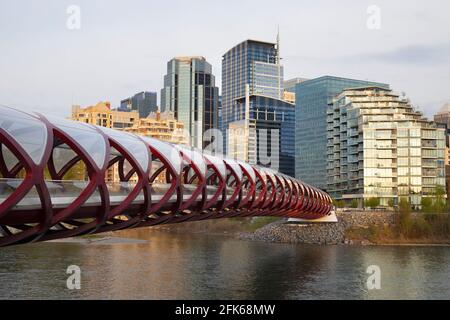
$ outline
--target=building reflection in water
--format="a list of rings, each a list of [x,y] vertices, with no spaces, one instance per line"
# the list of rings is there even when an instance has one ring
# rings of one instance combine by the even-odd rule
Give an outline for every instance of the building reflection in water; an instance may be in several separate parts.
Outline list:
[[[388,247],[296,245],[241,241],[228,237],[168,232],[151,229],[125,230],[113,235],[118,237],[141,239],[146,241],[98,241],[94,239],[90,244],[54,242],[4,248],[0,249],[0,299],[32,298],[137,299],[351,299],[448,298],[450,291],[449,277],[450,273],[450,251],[448,247]],[[73,264],[80,266],[82,271],[82,290],[70,290],[66,289],[67,267]],[[379,265],[382,273],[381,290],[366,290],[367,277],[366,270],[369,265]]]

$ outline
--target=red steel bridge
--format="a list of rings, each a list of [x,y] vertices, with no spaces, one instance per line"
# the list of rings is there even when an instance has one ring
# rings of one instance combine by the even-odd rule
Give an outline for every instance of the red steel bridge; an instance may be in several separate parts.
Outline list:
[[[207,219],[236,217],[269,216],[309,219],[328,217],[332,209],[331,198],[324,192],[295,179],[272,170],[181,146],[167,143],[151,138],[138,136],[124,132],[34,113],[28,113],[10,108],[0,106],[0,246],[39,241],[132,228]]]

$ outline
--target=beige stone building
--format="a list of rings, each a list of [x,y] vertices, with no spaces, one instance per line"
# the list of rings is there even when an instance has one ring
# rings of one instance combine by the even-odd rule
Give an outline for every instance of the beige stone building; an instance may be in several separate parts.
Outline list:
[[[139,115],[137,111],[124,112],[122,111],[112,110],[109,102],[100,102],[95,105],[83,108],[77,105],[72,106],[72,115],[71,119],[77,121],[115,129],[122,129],[130,127],[138,121]]]
[[[138,111],[132,111],[126,112],[122,111],[112,110],[109,102],[100,102],[95,105],[84,108],[77,106],[72,106],[72,120],[124,131],[143,136],[147,136],[164,141],[179,144],[188,144],[188,134],[185,132],[183,123],[177,121],[172,112],[158,113],[152,113],[146,118],[139,118]],[[120,181],[117,163],[107,171],[107,180],[115,182]],[[138,177],[134,176],[129,181],[136,181]],[[129,166],[127,161],[124,166]]]
[[[286,90],[283,93],[283,100],[290,103],[295,104],[295,94],[294,92],[290,92]]]
[[[129,127],[123,130],[139,135],[151,137],[159,140],[179,144],[188,144],[188,135],[184,128],[184,124],[175,119],[173,112],[162,112],[158,111],[155,113],[150,113],[147,118],[141,118],[135,122],[133,126]]]
[[[109,128],[121,130],[130,127],[139,120],[139,115],[137,111],[124,112],[111,109],[110,102],[100,102],[95,105],[82,108],[81,106],[77,105],[72,106],[72,114],[71,119],[77,121]],[[120,181],[117,164],[116,164],[108,170],[106,174],[106,179],[109,181]]]

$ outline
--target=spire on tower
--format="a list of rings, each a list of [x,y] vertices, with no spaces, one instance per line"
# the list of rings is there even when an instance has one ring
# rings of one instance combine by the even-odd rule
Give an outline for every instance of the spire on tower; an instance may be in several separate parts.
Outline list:
[[[279,25],[277,25],[277,40],[276,38],[277,46],[277,62],[279,65],[280,61],[280,36]]]

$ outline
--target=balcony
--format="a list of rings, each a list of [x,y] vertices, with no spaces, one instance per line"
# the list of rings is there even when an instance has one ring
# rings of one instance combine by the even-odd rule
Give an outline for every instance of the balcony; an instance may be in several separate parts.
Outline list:
[[[427,169],[423,168],[422,171],[422,176],[425,177],[436,177],[436,170],[432,169]]]
[[[377,154],[376,157],[378,159],[392,159],[397,158],[397,153],[395,152],[393,152],[390,154],[381,155],[383,154]]]
[[[429,160],[424,160],[422,164],[422,167],[427,168],[437,168],[437,162],[432,160],[431,161]]]
[[[359,135],[358,131],[356,130],[348,130],[347,132],[347,136],[350,137],[354,137]]]
[[[395,149],[397,148],[397,144],[389,144],[391,145],[385,144],[380,144],[382,145],[375,144],[375,148],[382,150],[385,149],[383,150],[391,149]]]
[[[422,158],[427,159],[436,159],[437,157],[437,152],[431,152],[433,153],[427,152],[422,152]]]
[[[427,149],[431,148],[432,149],[437,148],[437,144],[436,140],[422,140],[421,144],[422,148],[427,148]]]

